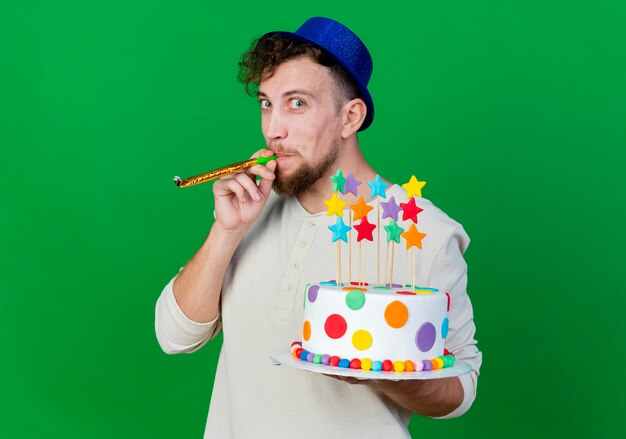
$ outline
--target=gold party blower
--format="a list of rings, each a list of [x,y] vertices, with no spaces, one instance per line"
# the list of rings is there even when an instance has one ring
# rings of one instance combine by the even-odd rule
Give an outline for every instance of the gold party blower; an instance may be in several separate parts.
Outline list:
[[[199,175],[190,177],[183,179],[177,176],[174,177],[174,182],[177,186],[182,188],[192,186],[217,179],[230,174],[235,173],[259,164],[264,165],[270,161],[276,160],[276,156],[272,156],[270,157],[263,157],[253,158],[222,167]]]

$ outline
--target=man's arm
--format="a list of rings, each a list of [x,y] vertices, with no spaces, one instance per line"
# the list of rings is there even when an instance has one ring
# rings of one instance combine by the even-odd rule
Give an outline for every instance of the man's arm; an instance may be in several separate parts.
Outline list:
[[[215,182],[213,188],[216,219],[204,243],[175,279],[173,287],[173,292],[176,302],[184,314],[193,322],[208,322],[214,320],[219,314],[219,304],[224,275],[236,249],[250,227],[263,211],[269,197],[276,164],[272,160],[265,166],[257,165],[244,172],[227,176]],[[264,149],[256,153],[253,157],[263,156],[268,157],[273,154],[268,150]],[[261,181],[258,187],[255,181],[257,175],[261,176]]]
[[[381,380],[359,380],[355,378],[338,377],[343,381],[353,384],[364,384],[381,394],[396,404],[412,412],[431,417],[440,417],[448,414],[460,406],[464,398],[464,392],[462,384],[457,377],[429,380],[403,380],[399,381]]]

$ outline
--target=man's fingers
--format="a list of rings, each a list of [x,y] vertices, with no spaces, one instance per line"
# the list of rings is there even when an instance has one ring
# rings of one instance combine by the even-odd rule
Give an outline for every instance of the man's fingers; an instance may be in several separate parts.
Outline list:
[[[263,194],[264,197],[268,197],[272,186],[272,181],[274,180],[275,176],[276,161],[269,161],[265,166],[266,170],[271,174],[272,178],[262,178],[262,179],[258,187],[259,191]]]
[[[250,196],[250,199],[257,201],[261,199],[262,195],[257,186],[255,182],[247,175],[243,173],[238,173],[234,178],[244,189]]]
[[[236,196],[239,202],[244,203],[246,202],[246,191],[242,185],[234,178],[224,178],[217,181],[214,186],[214,194],[217,196],[229,196],[233,194]]]

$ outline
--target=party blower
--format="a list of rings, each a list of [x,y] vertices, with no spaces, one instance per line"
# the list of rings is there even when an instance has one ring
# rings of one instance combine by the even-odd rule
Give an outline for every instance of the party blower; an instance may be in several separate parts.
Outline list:
[[[192,186],[217,179],[233,173],[235,173],[259,164],[264,165],[270,161],[276,160],[276,156],[272,156],[270,157],[263,157],[253,158],[222,167],[199,175],[190,177],[183,179],[177,176],[174,177],[174,182],[177,186],[182,188]]]

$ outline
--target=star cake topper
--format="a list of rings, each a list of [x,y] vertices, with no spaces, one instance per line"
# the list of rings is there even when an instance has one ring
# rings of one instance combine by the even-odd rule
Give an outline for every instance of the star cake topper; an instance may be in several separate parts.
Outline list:
[[[398,243],[400,243],[400,239],[401,233],[405,230],[397,224],[395,220],[392,219],[389,225],[385,226],[384,227],[387,233],[387,242],[389,242],[393,240]]]
[[[408,183],[403,184],[402,186],[407,192],[407,199],[415,195],[421,198],[422,197],[421,193],[421,189],[427,184],[425,181],[423,182],[418,181],[416,177],[412,175]]]
[[[344,190],[343,194],[345,194],[351,193],[358,197],[358,189],[357,189],[362,183],[354,178],[354,177],[351,171],[347,176],[345,180]]]
[[[348,242],[347,233],[351,228],[343,223],[342,217],[338,217],[336,223],[327,227],[333,232],[332,239],[333,243],[340,239],[347,243]]]
[[[359,220],[367,217],[368,213],[373,209],[373,207],[365,203],[363,197],[360,197],[356,204],[350,206],[354,213],[354,221]]]
[[[330,177],[332,182],[333,182],[333,191],[337,192],[341,192],[342,194],[346,193],[344,191],[344,187],[346,180],[345,176],[343,178],[342,172],[340,168],[339,168],[334,176]]]
[[[395,221],[399,220],[398,219],[398,214],[402,209],[396,202],[393,195],[388,201],[379,203],[383,209],[382,219],[389,218]]]
[[[386,199],[386,195],[385,190],[389,185],[389,184],[384,183],[379,175],[377,175],[373,181],[367,183],[371,190],[370,197],[373,198],[378,195],[385,199]]]
[[[331,216],[331,215],[335,214],[339,216],[343,216],[343,209],[347,204],[347,202],[342,200],[338,197],[335,191],[329,200],[323,200],[327,207],[327,216]]]
[[[358,231],[357,239],[357,243],[365,239],[373,242],[373,237],[372,232],[377,226],[368,222],[367,217],[364,217],[359,224],[354,226],[354,229]]]
[[[415,246],[420,249],[422,249],[422,239],[426,237],[426,234],[419,232],[416,227],[415,224],[411,224],[409,230],[401,234],[402,237],[405,238],[406,244],[406,248],[407,250],[412,247]]]
[[[424,210],[416,205],[415,198],[411,197],[408,203],[400,203],[401,208],[402,206],[403,212],[402,219],[404,220],[411,219],[414,223],[418,223],[417,215]]]

